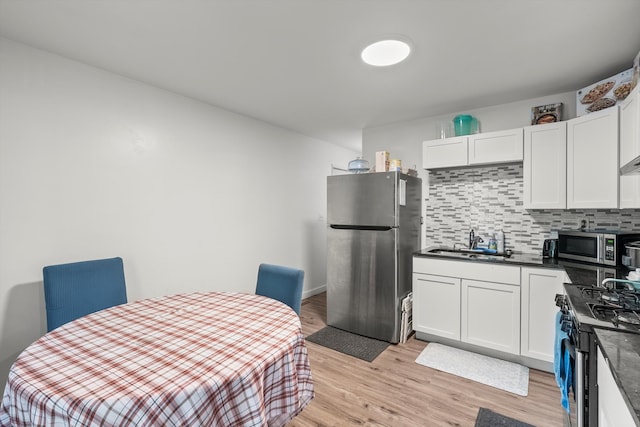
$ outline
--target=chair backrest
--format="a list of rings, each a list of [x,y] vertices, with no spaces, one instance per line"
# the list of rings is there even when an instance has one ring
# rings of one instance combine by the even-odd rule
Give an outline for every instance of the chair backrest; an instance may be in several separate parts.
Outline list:
[[[300,316],[301,299],[303,286],[304,271],[288,267],[268,264],[260,264],[258,274],[256,294],[272,298],[280,301],[288,305]]]
[[[125,279],[122,258],[103,259],[47,266],[43,267],[44,291],[47,321],[47,330],[50,331],[72,320],[97,311],[127,302]]]

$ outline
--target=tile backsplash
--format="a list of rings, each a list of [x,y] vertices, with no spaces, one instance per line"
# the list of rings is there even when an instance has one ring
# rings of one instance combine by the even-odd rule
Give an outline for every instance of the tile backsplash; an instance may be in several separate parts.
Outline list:
[[[528,210],[523,208],[523,176],[521,163],[497,166],[433,171],[429,172],[429,194],[426,204],[426,239],[423,246],[441,244],[450,246],[456,243],[467,244],[469,232],[472,228],[483,237],[501,229],[505,232],[505,247],[516,252],[540,254],[543,239],[548,238],[551,231],[561,229],[578,229],[584,219],[590,229],[599,228],[618,230],[640,230],[640,209],[615,210],[607,209],[565,210]]]

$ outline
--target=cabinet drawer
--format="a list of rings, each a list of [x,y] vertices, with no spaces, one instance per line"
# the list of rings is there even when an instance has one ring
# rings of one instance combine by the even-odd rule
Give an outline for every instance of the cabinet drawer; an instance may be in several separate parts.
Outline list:
[[[520,266],[508,266],[490,263],[471,261],[457,261],[437,259],[422,257],[414,257],[413,264],[413,272],[441,276],[456,277],[458,278],[509,284],[516,285],[520,285]]]
[[[468,159],[468,137],[462,137],[448,138],[423,142],[423,168],[428,169],[432,169],[450,167],[463,166],[467,165]]]
[[[523,161],[523,128],[518,128],[510,130],[484,133],[469,136],[468,151],[468,161],[470,165],[477,164],[487,164]]]

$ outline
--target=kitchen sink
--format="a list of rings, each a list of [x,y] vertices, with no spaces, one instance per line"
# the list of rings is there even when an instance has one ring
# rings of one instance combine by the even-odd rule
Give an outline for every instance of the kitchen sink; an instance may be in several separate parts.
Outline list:
[[[459,249],[439,248],[435,248],[428,251],[429,253],[439,255],[457,257],[468,259],[501,259],[509,256],[511,254],[497,253],[488,253],[482,250],[470,249]]]

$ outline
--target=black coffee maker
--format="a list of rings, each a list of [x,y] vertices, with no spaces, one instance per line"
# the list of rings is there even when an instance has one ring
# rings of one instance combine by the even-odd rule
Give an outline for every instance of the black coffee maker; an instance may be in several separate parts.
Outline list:
[[[545,239],[543,245],[542,254],[543,258],[557,258],[558,254],[558,239]]]

